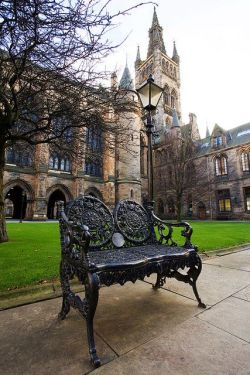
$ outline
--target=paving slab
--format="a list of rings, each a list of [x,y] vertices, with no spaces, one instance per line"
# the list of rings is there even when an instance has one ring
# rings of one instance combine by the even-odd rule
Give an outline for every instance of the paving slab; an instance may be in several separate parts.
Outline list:
[[[197,282],[198,291],[203,302],[208,305],[213,305],[239,291],[250,284],[250,273],[235,269],[219,267],[205,263],[203,267],[202,271]],[[174,279],[167,279],[166,283],[163,287],[181,295],[186,296],[190,298],[195,299],[192,289],[190,285],[178,281]],[[146,280],[153,283],[154,283],[156,278],[152,276]],[[222,257],[225,261],[227,256]]]
[[[243,270],[249,272],[250,272],[250,249],[248,249],[238,252],[239,253],[234,253],[222,256],[217,256],[211,259],[205,260],[204,261],[205,264],[209,264],[219,266],[227,267],[235,269]]]
[[[95,331],[120,355],[172,329],[177,325],[193,316],[201,311],[198,307],[196,302],[169,292],[165,290],[153,290],[151,284],[139,281],[134,284],[128,283],[122,287],[118,285],[102,288],[100,292],[100,297],[95,320]]]
[[[161,336],[120,357],[100,368],[93,371],[92,375],[143,375],[147,374],[154,375],[227,375],[250,375],[250,345],[234,336],[215,327],[206,322],[195,317],[177,326],[173,332]]]
[[[61,305],[61,299],[55,299],[49,301],[37,303],[0,312],[0,368],[1,375],[53,375],[57,374],[64,375],[82,375],[87,373],[93,369],[89,361],[85,322],[76,311],[72,311],[64,321],[58,322],[57,315]],[[116,354],[96,335],[96,342],[99,353],[104,363],[110,361],[116,357]]]
[[[238,298],[230,297],[215,306],[211,309],[205,311],[198,315],[199,319],[204,320],[246,341],[250,343],[250,302],[243,300]]]
[[[237,293],[234,294],[234,297],[236,297],[250,302],[250,285],[248,286]]]

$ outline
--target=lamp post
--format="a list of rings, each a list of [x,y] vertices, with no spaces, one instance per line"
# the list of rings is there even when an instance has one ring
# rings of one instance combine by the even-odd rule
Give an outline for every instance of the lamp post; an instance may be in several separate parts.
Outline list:
[[[22,191],[21,196],[21,201],[20,214],[20,218],[19,223],[22,223],[23,217],[23,209],[24,203],[25,193],[26,192]]]
[[[161,87],[155,84],[152,75],[150,74],[148,79],[146,83],[137,90],[140,98],[143,109],[147,110],[146,128],[146,132],[148,139],[148,166],[147,164],[148,170],[148,204],[153,207],[154,202],[153,199],[154,195],[153,186],[153,170],[152,147],[152,130],[153,126],[152,121],[152,117],[151,113],[156,109],[162,94],[163,90]]]

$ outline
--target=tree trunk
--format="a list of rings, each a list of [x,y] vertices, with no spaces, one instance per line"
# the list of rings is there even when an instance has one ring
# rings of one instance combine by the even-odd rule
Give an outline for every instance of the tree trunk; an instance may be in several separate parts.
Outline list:
[[[5,163],[5,150],[4,143],[1,142],[0,145],[0,243],[2,242],[6,242],[8,241],[8,237],[6,227],[5,215],[4,204],[3,185],[3,178]]]
[[[177,197],[176,203],[177,217],[177,222],[180,222],[181,221],[182,207],[182,197],[178,196]]]

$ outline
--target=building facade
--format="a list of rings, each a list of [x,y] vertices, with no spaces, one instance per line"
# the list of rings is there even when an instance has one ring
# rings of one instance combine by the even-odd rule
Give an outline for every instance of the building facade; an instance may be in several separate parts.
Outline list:
[[[86,138],[82,145],[83,149],[78,158],[74,158],[63,151],[53,151],[49,144],[39,144],[33,147],[20,144],[16,144],[6,150],[6,161],[4,179],[5,212],[7,218],[34,220],[56,219],[57,215],[57,206],[56,202],[61,200],[67,202],[82,194],[89,194],[101,199],[112,209],[117,200],[128,198],[141,202],[140,153],[140,143],[141,113],[137,95],[133,89],[131,76],[126,66],[118,88],[116,74],[112,76],[113,89],[123,98],[130,99],[133,103],[127,113],[121,108],[116,112],[115,119],[117,127],[128,128],[131,139],[127,141],[129,151],[121,146],[119,140],[112,139],[113,149],[109,145],[109,139],[103,137],[101,131],[94,130],[90,127],[82,130],[82,136]],[[70,140],[71,133],[63,135]]]
[[[154,8],[152,24],[149,30],[149,41],[146,59],[141,58],[139,45],[135,62],[135,89],[144,84],[151,73],[156,83],[164,89],[157,111],[153,116],[154,128],[154,196],[156,211],[163,217],[172,218],[176,217],[176,202],[169,184],[168,146],[166,140],[168,134],[179,136],[188,134],[195,145],[197,152],[193,158],[197,182],[184,191],[182,199],[182,216],[203,219],[250,219],[250,123],[225,131],[216,124],[211,135],[207,134],[206,138],[201,140],[195,114],[189,114],[189,124],[183,124],[181,117],[180,78],[180,59],[174,42],[171,57],[167,54],[163,38],[163,30],[159,23],[157,15]],[[128,140],[130,150],[119,147],[119,142],[115,145],[113,154],[105,151],[107,146],[98,132],[91,133],[91,129],[85,129],[85,147],[98,157],[89,159],[87,152],[83,152],[81,158],[73,161],[69,155],[51,151],[49,145],[43,144],[32,148],[15,145],[7,150],[4,186],[6,216],[10,218],[23,218],[33,220],[55,219],[57,215],[56,202],[61,199],[66,202],[82,194],[90,194],[102,199],[111,209],[119,199],[131,198],[139,202],[147,200],[147,140],[137,94],[134,90],[130,73],[126,65],[119,86],[115,72],[112,76],[112,88],[127,96],[135,103],[127,115],[121,112],[117,117],[117,123],[132,130]]]

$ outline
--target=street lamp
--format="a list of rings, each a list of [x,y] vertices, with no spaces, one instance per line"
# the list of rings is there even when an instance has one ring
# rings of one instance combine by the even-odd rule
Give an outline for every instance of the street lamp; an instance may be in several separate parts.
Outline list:
[[[21,199],[20,214],[20,218],[19,223],[22,223],[23,217],[23,209],[24,203],[25,193],[23,189],[21,195]]]
[[[151,112],[156,109],[162,94],[163,90],[161,87],[155,84],[152,75],[150,74],[148,79],[146,83],[137,90],[141,101],[142,107],[147,111],[146,130],[147,135],[148,139],[148,203],[153,207],[153,170],[152,147],[152,128],[153,128]]]

